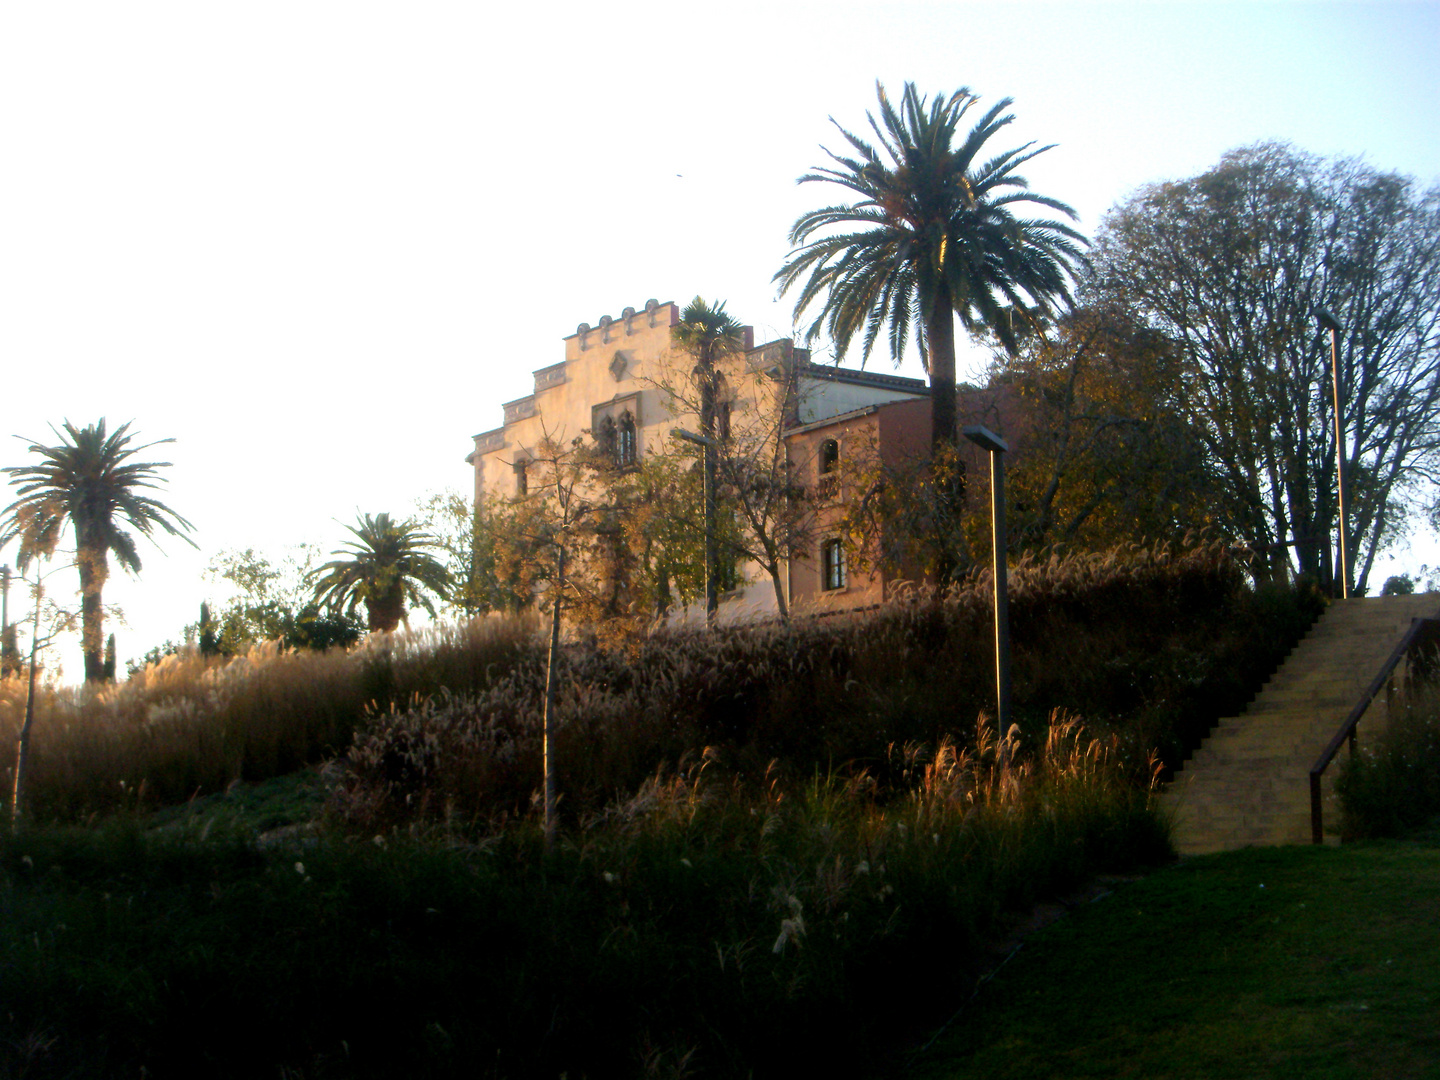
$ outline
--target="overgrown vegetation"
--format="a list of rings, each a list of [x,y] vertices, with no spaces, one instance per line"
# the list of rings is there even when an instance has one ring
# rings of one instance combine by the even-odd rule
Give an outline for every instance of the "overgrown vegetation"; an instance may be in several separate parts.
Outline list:
[[[219,791],[235,780],[263,780],[345,753],[366,711],[383,710],[446,686],[465,694],[478,692],[535,646],[533,622],[517,618],[483,620],[406,635],[380,635],[354,651],[282,651],[274,644],[256,647],[236,658],[204,657],[193,651],[173,655],[143,669],[123,684],[64,688],[41,684],[34,727],[27,813],[39,818],[77,819],[123,807],[166,805]],[[8,788],[13,782],[15,738],[24,715],[26,681],[16,678],[0,681],[0,774]]]
[[[145,836],[134,824],[105,830],[28,832],[0,843],[0,1010],[13,1037],[0,1045],[0,1068],[33,1076],[150,1074],[380,1076],[773,1076],[869,1072],[973,979],[984,941],[1006,912],[1099,871],[1153,862],[1168,851],[1163,827],[1115,766],[1113,744],[1087,740],[1072,723],[1058,722],[1025,764],[1000,768],[994,740],[981,731],[970,754],[948,746],[903,754],[901,779],[885,802],[865,778],[823,777],[749,785],[719,775],[705,762],[652,776],[633,797],[612,803],[545,856],[536,825],[507,828],[478,845],[363,837],[257,851],[199,815]]]
[[[731,775],[756,778],[774,765],[793,778],[833,770],[867,773],[884,787],[894,780],[893,747],[959,738],[993,702],[993,641],[988,578],[963,589],[854,615],[700,632],[658,634],[625,651],[579,646],[567,650],[560,665],[558,761],[567,814],[576,821],[621,792],[634,791],[659,761],[676,764],[704,753]],[[1178,554],[1161,547],[1019,565],[1013,574],[1011,603],[1016,714],[1032,745],[1055,708],[1072,709],[1098,732],[1113,734],[1134,775],[1146,779],[1152,749],[1172,768],[1221,715],[1238,710],[1313,620],[1320,602],[1304,592],[1252,591],[1222,547],[1200,546]],[[348,812],[367,824],[525,813],[539,773],[545,659],[536,647],[480,694],[444,695],[370,719],[355,746]]]
[[[262,648],[227,663],[174,656],[116,688],[45,692],[36,721],[32,813],[72,817],[121,805],[141,790],[150,803],[172,803],[219,790],[234,779],[258,780],[350,752],[354,813],[385,821],[524,815],[539,775],[539,730],[545,656],[534,622],[493,616],[462,626],[412,635],[383,636],[350,653],[280,653]],[[993,701],[990,586],[984,577],[942,599],[923,597],[874,611],[715,631],[660,633],[621,649],[576,640],[561,657],[559,762],[565,812],[572,822],[637,789],[660,763],[675,768],[706,753],[731,776],[760,777],[773,761],[789,778],[867,772],[883,785],[895,782],[893,747],[964,739]],[[1115,735],[1126,766],[1145,781],[1152,749],[1173,766],[1219,716],[1239,709],[1313,619],[1319,602],[1305,593],[1252,591],[1224,549],[1210,544],[1177,552],[1155,547],[1019,565],[1013,573],[1011,609],[1017,718],[1029,746],[1041,739],[1052,709],[1069,709],[1099,735]],[[10,680],[0,692],[0,768],[7,771],[24,700],[23,684]]]
[[[1429,688],[1395,711],[1372,739],[1363,740],[1358,753],[1343,755],[1335,787],[1342,806],[1342,834],[1348,839],[1398,837],[1440,816],[1440,689]]]
[[[578,637],[562,650],[558,754],[563,830],[548,854],[534,810],[545,661],[536,621],[496,615],[425,635],[378,635],[353,652],[255,650],[233,661],[173,656],[119,686],[44,694],[26,828],[0,842],[0,1014],[9,1018],[2,1070],[34,1076],[194,1073],[193,1031],[206,1031],[206,1073],[337,1076],[774,1075],[873,1072],[969,992],[1009,914],[1099,874],[1152,864],[1169,854],[1166,826],[1149,800],[1162,764],[1149,751],[1197,739],[1228,697],[1246,698],[1314,615],[1304,595],[1254,592],[1224,548],[1204,545],[1022,563],[1011,578],[1018,724],[1001,755],[983,715],[993,694],[989,581],[868,612],[706,632],[663,632],[616,648]],[[0,697],[0,749],[24,702],[13,679]],[[91,829],[45,823],[111,812]]]

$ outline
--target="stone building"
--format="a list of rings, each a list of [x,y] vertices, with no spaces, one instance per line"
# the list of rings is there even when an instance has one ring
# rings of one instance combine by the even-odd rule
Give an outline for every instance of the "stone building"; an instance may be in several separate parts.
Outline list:
[[[481,507],[489,496],[522,497],[528,493],[535,460],[546,438],[562,445],[581,435],[609,448],[620,467],[638,462],[664,444],[674,427],[699,428],[695,414],[678,404],[673,388],[686,388],[691,362],[672,342],[672,331],[680,322],[680,305],[650,300],[641,308],[626,307],[617,318],[602,316],[594,326],[582,322],[564,341],[563,360],[534,371],[534,392],[504,405],[502,425],[474,436],[474,449],[465,460],[472,466],[475,501]],[[746,327],[744,357],[738,359],[718,406],[721,426],[769,406],[767,397],[777,383],[787,387],[782,424],[792,463],[797,472],[812,472],[810,433],[885,404],[919,403],[928,411],[928,389],[921,380],[815,363],[788,338],[755,345],[752,328]],[[753,567],[742,567],[739,585],[722,599],[721,618],[765,614],[776,609],[772,584]],[[797,566],[787,580],[791,607],[815,594],[813,572]],[[847,592],[855,603],[869,603],[874,589],[858,585],[829,590],[831,603]]]

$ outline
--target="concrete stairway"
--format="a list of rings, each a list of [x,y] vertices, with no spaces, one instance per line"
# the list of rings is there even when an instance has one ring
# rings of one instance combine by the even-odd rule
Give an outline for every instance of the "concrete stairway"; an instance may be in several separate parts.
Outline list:
[[[1310,842],[1309,770],[1410,625],[1411,618],[1440,616],[1440,600],[1432,595],[1356,599],[1333,603],[1240,716],[1223,719],[1177,774],[1161,799],[1176,821],[1175,842],[1180,854],[1199,854],[1247,846]],[[1336,769],[1334,763],[1326,773],[1325,824],[1328,842],[1338,822],[1338,810],[1329,792]],[[1360,725],[1360,739],[1383,723],[1383,702],[1377,699]]]

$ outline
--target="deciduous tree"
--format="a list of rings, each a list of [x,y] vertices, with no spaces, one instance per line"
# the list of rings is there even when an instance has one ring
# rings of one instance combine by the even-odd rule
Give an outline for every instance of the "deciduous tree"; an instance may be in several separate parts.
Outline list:
[[[1184,368],[1181,354],[1166,337],[1109,309],[1090,307],[1065,316],[1043,334],[1029,334],[1016,354],[998,353],[988,383],[994,392],[1013,396],[1017,431],[1011,432],[1015,453],[1007,463],[1008,529],[1011,551],[1032,551],[1056,545],[1099,551],[1124,543],[1175,539],[1192,529],[1223,525],[1219,495],[1208,470],[1204,444],[1183,413]],[[971,527],[972,545],[982,557],[988,550],[988,529]]]
[[[1279,578],[1298,570],[1327,583],[1339,574],[1329,548],[1336,524],[1335,443],[1331,418],[1329,337],[1316,325],[1315,308],[1328,308],[1345,328],[1340,343],[1342,446],[1347,488],[1347,535],[1358,590],[1364,592],[1376,555],[1403,533],[1410,510],[1433,501],[1440,462],[1440,188],[1421,192],[1409,178],[1378,171],[1357,160],[1325,160],[1282,144],[1262,144],[1230,152],[1215,167],[1193,178],[1145,187],[1108,214],[1098,239],[1094,293],[1173,342],[1183,359],[1185,416],[1204,439],[1209,465],[1225,496],[1227,519],[1257,555],[1256,574]]]

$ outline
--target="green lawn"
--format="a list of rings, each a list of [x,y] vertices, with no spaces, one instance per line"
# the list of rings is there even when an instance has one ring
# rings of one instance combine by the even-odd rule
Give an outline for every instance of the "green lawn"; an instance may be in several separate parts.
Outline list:
[[[1063,1077],[1440,1078],[1440,834],[1423,838],[1322,848],[1255,849],[1187,860],[1084,905],[1028,940],[929,1049],[914,1059],[904,1075],[924,1080]]]

